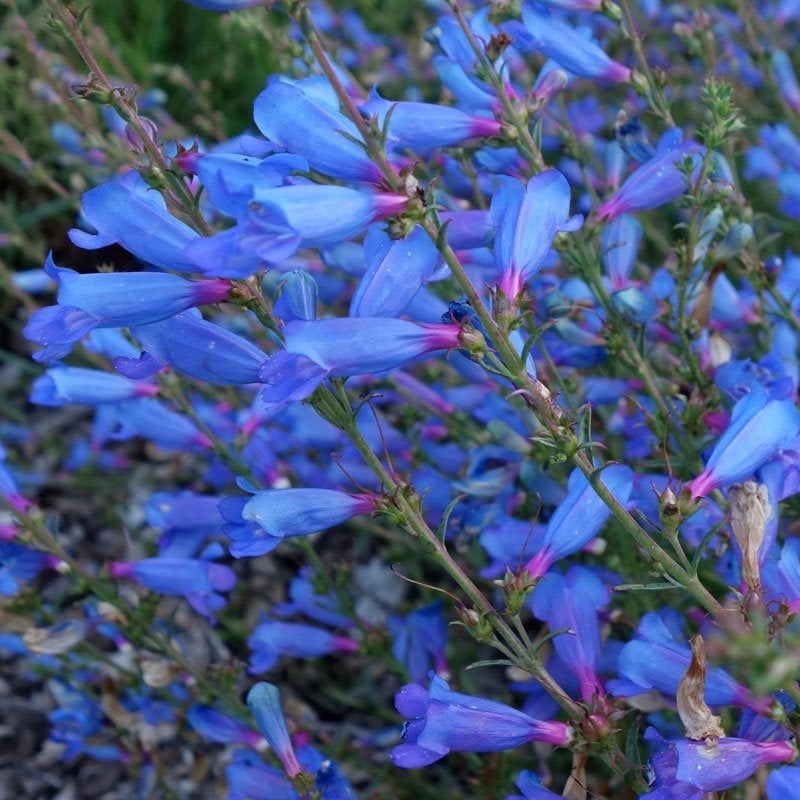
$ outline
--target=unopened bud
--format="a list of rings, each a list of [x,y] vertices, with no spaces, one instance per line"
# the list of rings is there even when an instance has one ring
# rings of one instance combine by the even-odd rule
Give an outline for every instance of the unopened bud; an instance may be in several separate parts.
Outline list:
[[[81,620],[70,620],[45,628],[30,628],[23,634],[23,643],[32,651],[41,655],[59,655],[69,651],[83,640],[86,634],[87,627],[85,622]]]
[[[682,519],[676,495],[672,489],[668,487],[660,494],[652,487],[658,499],[659,507],[659,518],[662,525],[667,531],[675,531],[680,525]]]
[[[721,241],[714,248],[712,256],[715,263],[725,262],[730,260],[739,254],[753,237],[753,228],[748,224],[743,222],[739,222],[732,225]]]
[[[519,614],[525,604],[525,600],[537,581],[533,580],[527,572],[515,573],[508,569],[507,570],[503,580],[497,582],[502,588],[504,592],[505,606],[507,613],[513,616]]]
[[[125,127],[125,136],[134,152],[140,155],[144,154],[147,149],[147,144],[142,138],[139,132],[133,127],[131,123],[127,123]],[[158,130],[156,124],[151,120],[145,117],[138,117],[145,136],[151,145],[158,146]]]
[[[742,576],[744,582],[753,593],[760,589],[760,573],[758,559],[758,551],[765,534],[766,524],[771,515],[768,488],[764,485],[759,485],[752,481],[748,481],[742,484],[735,484],[730,487],[730,503],[731,523],[733,531],[742,553]]]
[[[679,683],[676,696],[678,714],[684,726],[686,738],[697,740],[725,738],[725,733],[720,723],[720,718],[713,714],[705,701],[706,665],[706,655],[704,638],[698,633],[690,641],[692,655],[689,667]]]
[[[540,108],[560,94],[566,88],[569,79],[567,73],[561,69],[556,68],[550,70],[538,79],[535,86],[532,94],[535,101],[536,108]]]
[[[109,89],[103,85],[92,75],[86,83],[78,84],[74,84],[70,87],[76,95],[78,97],[100,105],[106,105],[110,104],[113,98],[114,89]]]
[[[491,623],[486,617],[480,614],[474,609],[463,607],[459,607],[457,612],[462,622],[474,638],[479,642],[488,641],[492,638],[493,630]]]

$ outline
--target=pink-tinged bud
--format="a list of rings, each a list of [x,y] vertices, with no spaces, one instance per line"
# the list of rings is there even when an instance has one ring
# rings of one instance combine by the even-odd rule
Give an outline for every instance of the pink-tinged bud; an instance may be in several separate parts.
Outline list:
[[[541,80],[538,80],[532,94],[536,101],[537,107],[541,107],[559,95],[566,87],[568,83],[568,75],[564,70],[556,68],[547,72]]]
[[[139,132],[138,133],[130,123],[125,126],[125,136],[134,152],[141,155],[147,151],[148,143],[143,140]],[[158,146],[158,130],[156,124],[151,120],[144,117],[139,118],[150,146]]]

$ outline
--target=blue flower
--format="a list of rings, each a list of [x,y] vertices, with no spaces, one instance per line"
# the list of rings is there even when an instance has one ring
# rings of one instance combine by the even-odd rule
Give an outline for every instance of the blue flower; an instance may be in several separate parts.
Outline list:
[[[800,767],[792,766],[778,769],[772,772],[767,779],[766,784],[767,800],[785,800],[790,797],[800,784]]]
[[[675,775],[676,779],[690,784],[706,792],[721,791],[731,788],[748,778],[762,765],[777,762],[791,762],[797,760],[798,752],[794,745],[786,741],[759,742],[733,738],[723,738],[713,742],[707,742],[682,739],[672,743],[677,752],[678,761]]]
[[[624,646],[619,656],[618,670],[622,680],[608,681],[608,689],[617,695],[628,696],[644,693],[654,688],[668,695],[675,695],[682,675],[687,671],[691,658],[689,645],[676,640],[662,618],[657,613],[648,613],[642,617],[636,637]],[[773,703],[770,699],[755,697],[747,688],[736,683],[726,671],[717,667],[708,667],[706,674],[705,699],[711,706],[726,705],[737,705],[747,707],[761,714],[767,712]]]
[[[74,367],[57,366],[49,369],[46,373],[35,380],[32,386],[30,401],[35,404],[56,407],[71,403],[90,405],[119,402],[139,397],[150,397],[158,393],[158,387],[152,384],[134,382],[126,378],[98,370]]]
[[[576,467],[569,479],[567,494],[550,519],[543,537],[541,549],[528,561],[524,568],[533,578],[543,576],[552,564],[556,561],[579,550],[598,534],[611,514],[608,506],[601,500],[582,473]],[[602,480],[606,487],[620,503],[626,503],[631,493],[633,475],[630,469],[621,465],[612,465],[602,471]]]
[[[283,655],[295,658],[313,658],[336,652],[351,652],[357,650],[359,646],[358,642],[348,637],[337,635],[325,629],[305,624],[264,620],[256,626],[248,639],[248,645],[252,651],[249,663],[249,671],[256,674],[265,672],[272,668]]]
[[[447,672],[447,665],[445,651],[447,639],[447,623],[442,612],[442,601],[435,602],[415,610],[402,618],[393,616],[388,618],[388,627],[393,637],[392,652],[396,659],[406,667],[412,680],[421,684],[432,668],[438,673]]]
[[[254,107],[254,118],[257,126],[268,139],[305,158],[312,168],[325,175],[346,180],[380,183],[383,177],[380,168],[370,159],[356,125],[339,111],[339,101],[325,78],[309,78],[295,83],[281,76],[275,76],[257,98]]]
[[[396,317],[403,313],[423,284],[430,280],[439,261],[438,250],[428,234],[418,225],[403,239],[390,239],[387,234],[374,227],[368,231],[364,244],[367,269],[357,287],[350,304],[350,315],[354,317]]]
[[[130,331],[145,350],[139,359],[120,357],[113,360],[117,370],[130,377],[140,378],[153,373],[165,366],[170,366],[179,372],[210,383],[226,385],[246,384],[259,382],[259,373],[268,356],[248,340],[229,331],[219,325],[203,319],[199,311],[192,309],[168,319],[146,325],[131,326]]]
[[[285,538],[305,535],[327,529],[360,514],[369,513],[375,509],[376,497],[367,494],[357,495],[326,489],[300,488],[292,489],[265,490],[250,498],[230,498],[220,503],[220,511],[227,522],[222,529],[233,541],[230,550],[234,557],[262,555],[271,551]]]
[[[236,575],[229,567],[203,559],[171,558],[156,557],[132,562],[117,561],[109,564],[109,571],[113,577],[132,579],[151,590],[161,594],[185,597],[194,610],[205,617],[212,625],[215,621],[215,612],[224,606],[225,601],[221,593],[230,591],[236,585]]]
[[[79,247],[86,249],[96,249],[118,244],[141,260],[158,267],[186,272],[202,272],[185,254],[185,249],[193,241],[200,238],[198,233],[169,213],[162,195],[147,185],[137,172],[131,170],[121,178],[90,190],[82,196],[82,215],[94,229],[96,233],[88,233],[79,229],[69,231],[70,240]]]
[[[565,747],[571,741],[572,735],[568,725],[560,722],[544,722],[533,718],[502,703],[451,691],[443,679],[431,673],[431,684],[428,690],[417,684],[409,684],[401,688],[395,698],[396,709],[408,719],[403,732],[404,743],[394,748],[391,753],[393,764],[406,768],[415,768],[431,764],[451,752],[489,752],[516,748],[528,742],[541,741]]]
[[[186,718],[192,728],[209,741],[225,744],[244,744],[255,748],[261,742],[262,736],[248,726],[210,706],[199,704],[193,704],[187,711]]]
[[[693,497],[703,497],[716,488],[740,481],[746,478],[782,449],[790,446],[800,433],[800,414],[793,399],[767,390],[761,383],[753,382],[747,395],[738,401],[734,407],[730,424],[715,445],[703,471],[687,487]]]
[[[580,681],[582,699],[589,701],[595,696],[603,693],[602,685],[597,675],[597,669],[601,648],[598,612],[610,602],[610,592],[600,579],[588,569],[577,566],[571,568],[565,577],[549,571],[537,586],[530,602],[534,615],[547,623],[551,631],[567,627],[567,632],[554,637],[553,644],[561,661],[577,674]]]
[[[515,783],[517,787],[523,794],[522,796],[518,795],[508,796],[505,800],[558,800],[561,796],[550,791],[543,786],[540,779],[532,772],[526,770],[519,773],[516,779]]]
[[[401,213],[406,207],[409,198],[400,194],[362,192],[345,186],[299,183],[275,188],[256,189],[248,206],[248,216],[232,228],[210,237],[196,239],[186,250],[188,257],[207,274],[231,277],[247,277],[267,263],[276,263],[290,257],[301,247],[321,247],[338,243],[357,234],[371,223]],[[204,268],[209,264],[215,265],[210,269]]]
[[[533,6],[527,3],[523,6],[522,15],[524,26],[515,24],[509,26],[515,36],[515,42],[519,48],[532,49],[542,53],[576,76],[593,78],[616,83],[629,81],[631,77],[631,69],[611,59],[597,44],[569,25],[553,16],[535,10]]]
[[[34,312],[23,331],[26,338],[44,347],[34,355],[34,360],[53,360],[62,358],[70,352],[74,343],[96,327],[114,328],[154,322],[165,319],[194,306],[217,303],[229,298],[233,286],[226,280],[189,281],[174,275],[157,272],[81,274],[69,269],[57,267],[49,254],[44,269],[59,282],[58,305],[46,307]]]
[[[631,272],[635,262],[643,230],[639,222],[632,216],[624,214],[617,217],[603,227],[601,238],[602,256],[603,263],[614,290],[624,289],[628,285]]]
[[[685,173],[678,169],[678,164],[689,158],[692,162],[692,179],[697,180],[705,148],[691,140],[681,141],[681,131],[677,128],[664,134],[655,155],[650,159],[639,166],[625,181],[618,191],[597,209],[598,219],[610,220],[622,214],[650,209],[664,204],[687,192],[689,188]]]
[[[283,765],[287,775],[291,778],[303,771],[292,746],[281,707],[279,690],[272,684],[265,682],[258,682],[249,690],[247,697],[247,704],[256,722],[257,727],[279,759]]]
[[[439,148],[459,144],[474,138],[486,138],[500,134],[502,123],[492,118],[471,115],[459,109],[435,104],[402,101],[396,102],[385,100],[373,89],[367,102],[363,103],[359,109],[366,117],[375,117],[379,128],[383,129],[388,124],[387,145],[394,150],[409,149],[419,153],[427,153]]]
[[[494,252],[496,265],[500,275],[498,284],[508,298],[515,299],[525,285],[538,271],[552,248],[554,238],[559,231],[575,231],[581,227],[583,220],[581,215],[569,217],[570,189],[565,177],[557,170],[549,170],[532,177],[526,185],[513,178],[501,177],[501,187],[492,198],[491,215],[495,230]]]

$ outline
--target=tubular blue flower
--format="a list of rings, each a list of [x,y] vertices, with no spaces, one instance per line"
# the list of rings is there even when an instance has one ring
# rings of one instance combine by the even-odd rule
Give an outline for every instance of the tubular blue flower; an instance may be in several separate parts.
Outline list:
[[[278,290],[279,294],[273,307],[274,314],[285,323],[296,320],[312,320],[316,318],[316,312],[318,293],[319,292],[317,283],[313,276],[305,270],[299,269],[285,274],[284,278],[279,285]]]
[[[325,489],[298,488],[261,491],[250,499],[242,498],[230,498],[220,503],[220,511],[228,523],[223,526],[223,531],[234,541],[229,550],[234,557],[257,556],[270,552],[285,538],[305,535],[327,529],[360,514],[370,513],[375,509],[377,497],[368,494],[356,495]]]
[[[218,325],[203,319],[199,311],[192,309],[168,319],[142,326],[132,326],[130,332],[139,342],[145,351],[139,359],[114,358],[114,367],[127,376],[137,378],[152,374],[164,366],[170,366],[179,372],[210,383],[226,385],[258,383],[260,369],[267,360],[267,355],[246,339],[233,333]]]
[[[646,130],[637,116],[620,119],[614,127],[615,141],[624,153],[637,162],[642,163],[651,159],[656,153],[656,149],[652,144]]]
[[[800,87],[789,57],[785,51],[778,49],[773,49],[771,58],[773,74],[778,85],[783,98],[792,109],[796,112],[800,112]]]
[[[263,262],[275,263],[291,257],[299,247],[322,247],[338,243],[355,235],[373,222],[403,212],[409,199],[399,194],[362,192],[343,186],[302,183],[274,188],[256,189],[249,207],[248,217],[232,228],[210,237],[196,239],[186,250],[187,255],[205,274],[232,277],[246,277],[261,267]],[[205,269],[206,264],[213,264],[213,268]]]
[[[247,704],[259,730],[283,765],[287,775],[291,778],[297,775],[303,771],[296,755],[289,736],[281,706],[279,690],[272,684],[265,682],[258,682],[250,689],[247,696]]]
[[[201,527],[207,527],[213,530],[218,529],[222,521],[217,509],[220,497],[201,495],[190,492],[159,492],[152,495],[145,506],[144,513],[147,523],[154,527],[169,529],[177,529]]]
[[[0,497],[16,514],[23,515],[33,504],[20,493],[16,479],[12,473],[4,464],[6,456],[4,448],[0,444]],[[4,537],[0,535],[0,540]]]
[[[259,129],[268,139],[305,158],[311,167],[320,173],[345,180],[380,183],[383,177],[380,169],[371,159],[363,144],[361,135],[354,123],[338,110],[338,100],[331,104],[324,102],[318,83],[324,81],[323,89],[331,90],[325,79],[311,78],[294,83],[281,76],[275,76],[256,99],[254,107],[254,120]]]
[[[46,373],[35,380],[32,386],[30,401],[35,404],[56,407],[71,403],[89,405],[117,402],[139,397],[150,397],[158,393],[158,387],[152,384],[136,383],[126,378],[97,370],[62,366],[57,366],[49,369]]]
[[[506,800],[558,800],[561,796],[550,791],[543,786],[540,779],[532,772],[526,770],[519,773],[515,781],[516,786],[522,793],[522,795],[507,796]]]
[[[537,273],[551,249],[556,234],[561,231],[575,231],[581,227],[583,220],[581,215],[569,217],[570,189],[565,177],[557,170],[547,170],[531,178],[526,186],[516,179],[503,177],[501,187],[492,198],[491,215],[495,230],[494,254],[497,268],[500,273],[499,286],[509,299],[516,298],[525,284]]]
[[[565,576],[548,572],[537,586],[533,595],[531,605],[534,615],[541,620],[546,621],[551,631],[567,627],[567,632],[554,637],[553,644],[560,660],[578,675],[582,700],[589,701],[595,696],[603,694],[603,688],[597,673],[601,645],[597,612],[609,603],[610,591],[594,573],[582,567],[572,567]]]
[[[428,324],[388,318],[344,318],[307,321],[296,320],[287,324],[284,329],[286,351],[277,354],[268,360],[261,371],[260,380],[269,387],[261,394],[266,403],[279,403],[303,399],[313,392],[326,376],[349,376],[384,372],[433,351],[461,347],[462,327],[456,324]]]
[[[109,564],[109,571],[113,577],[131,579],[156,592],[168,595],[183,595],[195,592],[228,591],[236,584],[236,574],[227,566],[207,561],[192,559],[175,559],[149,558],[134,562],[116,561]]]
[[[654,753],[648,765],[650,791],[640,797],[640,800],[703,800],[703,791],[690,784],[676,779],[677,761],[677,754],[674,748],[653,728],[648,728],[644,735],[645,740],[662,748]]]
[[[358,649],[359,643],[352,638],[336,635],[327,630],[305,624],[265,620],[257,625],[248,639],[248,645],[252,651],[249,663],[249,672],[256,674],[264,672],[272,668],[281,656],[289,656],[295,658],[313,658],[336,652],[352,652]]]
[[[767,800],[785,800],[790,797],[800,784],[800,767],[793,766],[791,767],[783,767],[772,772],[768,777],[766,783]]]
[[[705,791],[722,791],[733,787],[752,775],[758,767],[770,763],[796,761],[798,753],[794,745],[786,741],[758,742],[733,738],[723,738],[711,743],[684,739],[673,742],[678,758],[675,778]]]
[[[616,311],[627,320],[643,324],[652,320],[659,314],[659,306],[658,302],[647,289],[640,288],[636,286],[629,286],[611,294],[611,302]]]
[[[500,134],[502,123],[492,118],[472,115],[455,108],[429,103],[400,101],[394,102],[383,99],[374,88],[368,100],[360,106],[360,111],[367,117],[375,117],[381,130],[388,122],[387,146],[395,150],[409,149],[419,153],[425,153],[443,147],[460,144],[473,138],[486,138]]]
[[[181,414],[171,410],[153,398],[144,398],[102,406],[111,412],[106,422],[110,422],[115,428],[110,438],[123,440],[137,436],[144,436],[159,446],[168,449],[188,450],[205,449],[211,447],[211,441],[190,420]]]
[[[629,81],[632,73],[629,68],[610,58],[601,47],[564,22],[546,13],[539,12],[531,5],[526,3],[523,7],[522,14],[523,26],[518,24],[512,25],[516,45],[521,49],[533,49],[544,54],[568,71],[580,77],[593,78],[616,83]]]
[[[445,673],[447,669],[445,650],[447,639],[447,623],[442,612],[442,601],[435,602],[415,610],[402,618],[393,616],[388,618],[388,627],[393,637],[392,652],[396,659],[405,666],[412,680],[417,683],[422,683],[432,668],[437,673]]]
[[[639,222],[632,216],[623,213],[603,227],[601,238],[602,256],[603,264],[610,279],[613,291],[620,290],[628,286],[630,274],[634,265],[643,231]]]
[[[686,671],[691,660],[691,651],[686,643],[677,641],[661,617],[655,613],[648,613],[642,617],[636,638],[626,644],[621,651],[618,662],[618,672],[622,679],[609,681],[607,685],[610,691],[619,696],[630,696],[656,689],[667,695],[675,695],[681,678]],[[771,699],[755,697],[747,688],[736,683],[726,671],[717,667],[708,667],[706,673],[705,699],[710,706],[735,705],[749,708],[758,713],[766,713],[772,705]]]
[[[189,281],[171,274],[146,272],[134,273],[106,273],[82,275],[72,270],[58,267],[49,254],[44,269],[59,282],[58,305],[41,309],[33,314],[24,329],[24,335],[31,341],[43,345],[43,349],[34,355],[35,361],[61,359],[70,352],[73,344],[94,328],[101,327],[113,328],[159,321],[192,307],[224,301],[230,296],[232,285],[226,280]]]
[[[248,726],[210,706],[199,704],[194,704],[187,710],[186,719],[195,731],[208,740],[223,744],[242,744],[255,748],[261,743],[262,739],[261,735]]]
[[[309,745],[302,745],[297,751],[300,762],[306,771],[314,775],[316,788],[320,795],[321,800],[358,800],[356,793],[349,781],[342,773],[337,764]]]
[[[760,383],[753,382],[747,395],[740,399],[735,405],[729,426],[714,447],[703,471],[687,487],[693,497],[703,497],[716,488],[740,481],[746,478],[782,449],[788,447],[800,433],[800,413],[791,397],[777,397]]]
[[[445,680],[431,673],[431,687],[427,690],[417,684],[408,684],[401,688],[395,698],[395,707],[408,720],[403,731],[404,743],[395,747],[390,754],[394,765],[405,768],[417,768],[433,763],[451,752],[491,752],[516,748],[528,742],[541,741],[560,746],[567,746],[573,737],[566,723],[540,721],[502,703],[451,691]]]
[[[403,313],[423,284],[430,280],[439,261],[439,253],[433,241],[420,226],[416,226],[406,238],[392,240],[383,231],[373,228],[367,234],[364,245],[367,269],[355,291],[350,306],[350,315],[354,317],[396,317]]]
[[[446,227],[447,242],[455,250],[467,250],[485,247],[493,230],[491,215],[489,211],[473,209],[474,210],[441,211],[439,215],[441,221]]]
[[[196,173],[205,190],[212,205],[222,213],[237,219],[246,217],[248,206],[256,189],[274,188],[283,184],[285,178],[294,171],[308,171],[308,164],[304,158],[290,154],[278,153],[262,158],[240,155],[233,153],[211,153],[197,156],[195,167]]]
[[[527,563],[524,568],[532,578],[542,577],[556,561],[579,550],[598,534],[611,514],[610,510],[600,498],[577,467],[569,478],[567,494],[549,521],[542,542],[542,547]],[[602,471],[602,482],[622,505],[627,502],[632,490],[633,473],[628,467],[613,464]]]
[[[300,613],[317,622],[333,627],[351,627],[355,624],[353,620],[340,611],[339,601],[333,591],[323,594],[318,594],[313,583],[313,574],[310,569],[305,568],[290,583],[289,592],[290,602],[273,605],[273,613],[282,616],[289,616]]]
[[[234,753],[232,762],[225,767],[225,775],[228,786],[227,800],[299,800],[298,796],[291,784],[281,772],[265,765],[253,752],[237,750]]]
[[[435,56],[432,62],[438,76],[442,83],[454,97],[457,106],[468,109],[473,112],[478,111],[491,114],[496,114],[502,110],[502,106],[495,93],[489,85],[469,75],[460,64],[444,56]]]
[[[96,249],[118,244],[137,258],[155,266],[186,272],[197,272],[197,267],[184,254],[186,247],[201,235],[168,212],[163,196],[146,184],[137,172],[131,170],[118,180],[101,185],[85,193],[82,198],[82,214],[95,230],[94,235],[78,229],[70,229],[69,236],[74,245],[86,249]]]
[[[7,596],[14,596],[19,589],[19,581],[26,582],[33,580],[42,570],[55,567],[60,561],[57,557],[12,542],[0,541],[0,595]]]
[[[678,197],[688,190],[686,175],[676,166],[689,157],[693,164],[692,179],[697,180],[705,148],[691,140],[676,142],[667,133],[662,145],[651,159],[641,164],[624,182],[618,191],[608,200],[601,204],[597,211],[598,219],[612,220],[622,214],[650,209],[664,204]]]
[[[215,612],[224,606],[225,600],[221,593],[230,591],[236,583],[236,575],[229,567],[205,560],[181,558],[151,558],[132,562],[112,562],[109,566],[109,572],[113,577],[131,579],[153,591],[161,594],[184,597],[195,611],[203,616],[212,624],[216,623]]]

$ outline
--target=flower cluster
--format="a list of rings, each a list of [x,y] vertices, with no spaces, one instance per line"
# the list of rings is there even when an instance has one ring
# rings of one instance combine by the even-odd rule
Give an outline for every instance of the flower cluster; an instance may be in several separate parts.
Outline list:
[[[47,256],[39,287],[18,275],[14,290],[52,293],[29,303],[21,329],[38,372],[29,389],[31,425],[0,426],[0,593],[33,610],[28,628],[1,635],[0,646],[48,677],[55,702],[50,736],[65,756],[114,761],[149,776],[171,741],[214,742],[229,799],[336,799],[424,792],[428,769],[446,796],[703,798],[738,787],[779,800],[798,792],[800,548],[796,524],[800,491],[800,242],[788,221],[800,215],[800,94],[790,58],[797,3],[767,2],[754,24],[727,10],[694,11],[679,5],[524,0],[521,4],[432,4],[421,66],[399,39],[370,32],[369,22],[314,2],[289,4],[292,57],[253,100],[253,128],[220,142],[204,136],[174,148],[120,87],[82,92],[118,113],[138,167],[96,176],[66,247]],[[71,505],[53,500],[54,486],[78,492],[87,474],[102,482],[86,538],[110,524],[114,545],[95,558],[70,532]],[[76,409],[86,408],[64,446],[28,462],[44,430]],[[207,11],[242,11],[243,32],[262,10],[253,1],[192,0]],[[68,6],[53,12],[86,57],[91,47]],[[110,254],[111,268],[86,272],[84,259],[94,249]],[[483,754],[503,751],[502,770],[481,769]],[[745,130],[738,103],[759,121]],[[375,52],[384,61],[382,75],[367,68]]]

